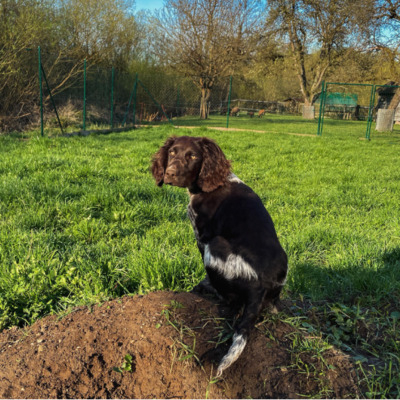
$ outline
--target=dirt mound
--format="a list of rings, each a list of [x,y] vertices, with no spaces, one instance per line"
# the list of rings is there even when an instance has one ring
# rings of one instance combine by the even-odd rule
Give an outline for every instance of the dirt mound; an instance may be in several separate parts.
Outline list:
[[[82,307],[60,319],[55,316],[47,317],[24,329],[13,328],[0,333],[0,398],[254,398],[298,398],[300,394],[311,396],[342,398],[353,397],[357,394],[353,367],[348,358],[333,348],[324,350],[324,361],[319,361],[315,351],[294,352],[292,339],[300,334],[295,328],[277,318],[265,319],[254,331],[244,353],[238,361],[225,372],[222,380],[216,381],[213,377],[217,363],[230,343],[219,344],[230,330],[229,319],[221,318],[228,312],[211,301],[189,293],[156,292],[145,296],[126,297],[89,308]],[[301,365],[306,366],[302,372]]]

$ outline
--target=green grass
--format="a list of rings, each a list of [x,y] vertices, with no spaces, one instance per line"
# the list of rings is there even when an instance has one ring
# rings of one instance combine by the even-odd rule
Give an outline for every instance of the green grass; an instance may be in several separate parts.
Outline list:
[[[209,130],[203,127],[193,130],[172,128],[168,126],[100,136],[42,139],[27,134],[28,139],[17,135],[0,138],[0,328],[28,323],[50,313],[59,313],[78,305],[91,304],[131,293],[141,293],[159,289],[190,290],[205,274],[186,213],[187,197],[185,190],[172,187],[156,188],[149,172],[150,158],[170,134],[206,136],[216,139],[233,165],[234,172],[258,193],[274,220],[279,237],[289,257],[290,270],[284,297],[317,304],[317,319],[304,310],[299,318],[307,317],[313,329],[321,330],[329,341],[354,354],[360,364],[360,375],[368,387],[365,392],[371,397],[399,397],[399,353],[398,312],[400,308],[400,218],[399,195],[400,167],[400,137],[398,133],[373,133],[371,141],[359,140],[363,135],[351,130],[346,131],[346,123],[326,120],[324,127],[329,133],[319,137],[288,135],[284,132],[313,133],[294,128],[302,122],[276,124],[277,133],[234,132]],[[356,330],[365,325],[366,333]],[[254,124],[247,129],[257,129]]]
[[[318,114],[314,120],[306,120],[296,115],[280,114],[266,114],[261,118],[256,117],[250,118],[246,113],[242,113],[237,117],[233,116],[229,116],[228,127],[234,129],[257,130],[265,131],[269,133],[289,133],[311,135],[316,135],[318,131]],[[343,131],[346,137],[351,136],[358,138],[366,138],[367,121],[356,121],[336,119],[325,117],[322,128],[322,134],[325,136],[335,136],[337,132]],[[190,126],[193,127],[209,127],[226,128],[227,124],[227,116],[224,116],[212,114],[207,120],[200,120],[198,116],[186,116],[172,119],[171,124],[178,127]],[[372,140],[380,137],[381,135],[375,131],[375,123],[372,123],[371,136]],[[154,122],[150,125],[171,125],[166,121],[162,122]],[[394,125],[394,133],[400,134],[400,125]]]
[[[237,129],[258,130],[267,131],[271,133],[278,133],[284,131],[293,133],[312,134],[317,134],[318,120],[305,120],[297,116],[273,114],[268,114],[261,118],[255,117],[251,118],[244,114],[237,117],[233,116],[229,116],[229,128]],[[172,125],[179,127],[183,127],[187,126],[194,127],[211,127],[226,128],[227,124],[227,116],[215,115],[211,115],[207,120],[202,120],[197,116],[186,116],[172,119],[170,123],[166,121],[162,122],[153,122],[152,125]]]

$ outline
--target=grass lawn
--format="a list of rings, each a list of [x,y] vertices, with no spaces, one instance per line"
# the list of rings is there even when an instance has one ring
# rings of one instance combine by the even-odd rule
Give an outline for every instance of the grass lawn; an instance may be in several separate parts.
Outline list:
[[[261,118],[256,117],[250,118],[247,114],[243,113],[236,117],[231,115],[228,122],[226,116],[212,114],[207,120],[200,120],[198,116],[186,116],[172,119],[171,124],[167,121],[161,122],[153,122],[152,125],[172,125],[179,127],[189,126],[194,127],[211,127],[226,128],[228,123],[229,128],[235,129],[256,130],[264,131],[270,133],[279,133],[283,132],[287,133],[309,135],[316,135],[318,131],[318,114],[314,120],[304,119],[297,115],[279,114],[266,114]],[[367,121],[354,121],[325,117],[322,126],[322,136],[335,136],[337,132],[342,131],[345,137],[366,138]],[[383,136],[375,131],[375,122],[372,122],[371,138],[372,140]],[[400,135],[400,125],[395,125],[393,132]]]
[[[366,397],[400,397],[399,363],[400,345],[400,223],[399,191],[400,171],[400,136],[398,131],[388,134],[372,132],[371,141],[359,140],[365,133],[345,129],[350,125],[335,121],[323,125],[328,133],[320,137],[288,135],[284,133],[316,133],[306,128],[312,123],[284,123],[276,121],[271,133],[217,131],[205,128],[189,129],[166,126],[113,134],[66,138],[0,137],[0,329],[32,322],[46,314],[64,312],[77,305],[89,304],[132,293],[141,293],[160,289],[189,290],[203,278],[204,271],[191,227],[186,215],[187,197],[185,190],[172,187],[156,188],[149,172],[150,158],[170,134],[204,136],[214,138],[233,162],[233,171],[258,193],[272,216],[282,244],[288,254],[290,271],[284,297],[293,302],[292,313],[285,318],[313,335],[323,335],[327,342],[348,351],[355,359]],[[260,120],[253,119],[246,129],[257,129]]]

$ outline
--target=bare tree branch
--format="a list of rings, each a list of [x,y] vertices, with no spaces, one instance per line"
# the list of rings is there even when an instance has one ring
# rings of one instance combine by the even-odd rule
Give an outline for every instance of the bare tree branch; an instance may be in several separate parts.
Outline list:
[[[254,35],[261,30],[262,10],[258,1],[254,0],[170,0],[165,3],[165,7],[158,15],[154,22],[156,37],[164,37],[163,47],[153,47],[158,59],[184,75],[190,77],[200,90],[201,96],[201,118],[208,118],[208,102],[211,96],[212,89],[217,79],[228,75],[234,71],[235,67],[249,57],[254,47]]]

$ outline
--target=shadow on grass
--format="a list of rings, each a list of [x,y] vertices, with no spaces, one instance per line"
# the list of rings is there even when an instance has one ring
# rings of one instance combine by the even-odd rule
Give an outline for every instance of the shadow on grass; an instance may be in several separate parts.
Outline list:
[[[400,303],[398,296],[400,292],[400,247],[389,251],[383,252],[379,259],[374,264],[364,258],[358,263],[338,268],[326,267],[310,262],[300,263],[292,267],[290,281],[291,290],[315,300],[323,299],[334,302],[339,301],[350,305],[356,301],[367,306],[373,306],[378,302],[396,301]],[[370,255],[370,259],[374,260],[374,255]]]

